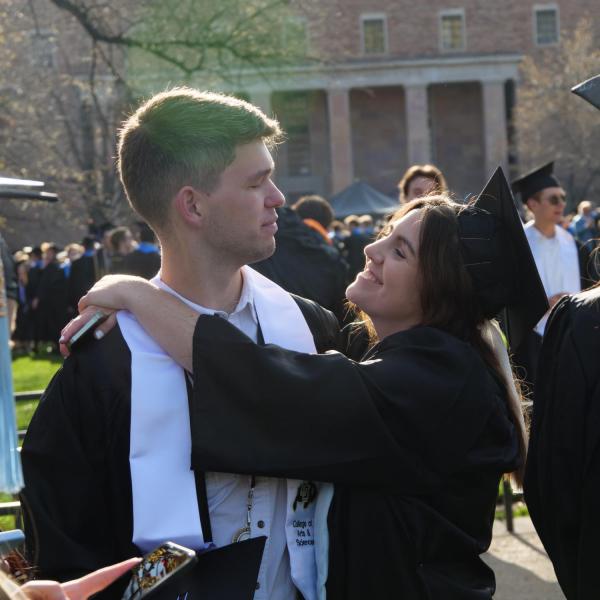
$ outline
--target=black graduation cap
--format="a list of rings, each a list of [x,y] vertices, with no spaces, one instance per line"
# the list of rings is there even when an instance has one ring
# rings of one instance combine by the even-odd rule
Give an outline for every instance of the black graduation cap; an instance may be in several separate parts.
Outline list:
[[[521,196],[521,201],[525,204],[528,199],[541,190],[551,187],[561,187],[560,183],[553,173],[554,160],[542,166],[537,167],[512,182],[512,187],[515,192],[520,192]]]
[[[514,352],[548,309],[547,298],[508,183],[500,166],[492,176],[478,197],[458,217],[462,259],[471,277],[484,314],[488,318],[500,316],[512,352]]]
[[[198,555],[198,561],[195,566],[179,579],[173,579],[157,589],[153,600],[172,600],[176,598],[191,600],[252,600],[256,589],[256,584],[266,540],[265,535],[226,546]]]
[[[597,75],[575,86],[571,90],[571,92],[581,97],[598,109],[600,109],[600,75]]]

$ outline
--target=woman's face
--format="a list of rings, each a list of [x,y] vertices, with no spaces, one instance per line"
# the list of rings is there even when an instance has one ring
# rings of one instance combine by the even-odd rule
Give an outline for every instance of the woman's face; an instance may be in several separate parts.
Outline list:
[[[427,195],[433,192],[436,186],[435,180],[431,178],[423,176],[419,176],[411,180],[408,187],[406,197],[406,202],[409,202],[413,200]]]
[[[422,319],[422,314],[419,289],[419,266],[418,257],[421,216],[421,210],[417,209],[412,211],[392,223],[388,235],[365,247],[366,261],[365,268],[348,288],[346,294],[349,300],[359,306],[371,319],[380,339],[392,333],[409,328],[420,323]]]

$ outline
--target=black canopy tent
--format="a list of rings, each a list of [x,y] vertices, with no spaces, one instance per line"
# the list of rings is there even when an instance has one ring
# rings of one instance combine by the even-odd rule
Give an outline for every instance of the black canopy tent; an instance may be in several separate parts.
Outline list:
[[[400,207],[397,199],[391,198],[379,192],[365,182],[361,181],[356,181],[348,187],[335,195],[330,200],[336,219],[342,219],[352,214],[359,215],[369,214],[375,217],[382,217],[391,213]]]
[[[58,201],[58,197],[55,193],[40,191],[36,189],[24,189],[27,188],[39,188],[45,186],[44,182],[38,181],[4,177],[0,177],[0,198],[14,199],[35,200],[44,201],[53,203]]]

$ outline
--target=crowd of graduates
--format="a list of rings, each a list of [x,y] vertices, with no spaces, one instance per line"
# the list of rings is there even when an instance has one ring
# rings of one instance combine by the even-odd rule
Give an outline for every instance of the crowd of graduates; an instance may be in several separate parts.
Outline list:
[[[6,273],[6,290],[12,310],[11,328],[13,345],[20,350],[56,349],[56,342],[63,326],[77,314],[77,302],[102,275],[117,273],[137,275],[149,279],[155,275],[160,267],[160,250],[153,232],[146,224],[140,222],[133,228],[108,224],[90,226],[88,235],[79,243],[71,243],[62,248],[49,242],[19,250],[11,255],[2,241],[2,257]],[[368,215],[350,215],[337,220],[329,203],[318,195],[303,196],[289,207],[278,209],[279,215],[276,253],[268,259],[253,265],[258,271],[278,283],[289,292],[312,299],[335,313],[342,323],[348,319],[344,294],[346,287],[364,267],[364,247],[374,240],[386,221]],[[599,279],[589,259],[600,238],[600,210],[589,200],[578,203],[577,212],[564,215],[558,224],[573,236],[580,250],[582,263],[589,262],[590,281]],[[442,172],[433,165],[414,165],[407,170],[399,182],[399,205],[434,191],[447,192],[448,188]],[[524,222],[534,219],[524,205],[522,215]]]
[[[34,247],[25,247],[12,255],[5,249],[3,256],[7,295],[11,309],[11,336],[15,349],[27,351],[56,350],[61,330],[67,322],[77,314],[77,304],[80,297],[103,275],[111,273],[125,273],[149,278],[156,274],[160,266],[160,253],[152,229],[141,225],[134,232],[128,227],[107,224],[99,228],[90,227],[89,234],[79,243],[71,243],[62,248],[51,242],[46,242]]]

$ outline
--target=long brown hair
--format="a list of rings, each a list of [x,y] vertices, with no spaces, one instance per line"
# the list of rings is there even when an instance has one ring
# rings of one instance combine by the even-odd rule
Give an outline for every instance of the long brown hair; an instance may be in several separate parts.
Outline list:
[[[472,281],[465,267],[461,256],[457,217],[466,206],[453,202],[447,195],[434,195],[413,200],[400,208],[390,220],[391,224],[413,210],[421,210],[420,238],[418,251],[419,271],[419,286],[422,314],[422,324],[442,330],[470,344],[480,355],[502,385],[511,419],[517,429],[519,437],[520,466],[513,474],[515,481],[521,486],[524,474],[527,444],[527,439],[521,407],[521,395],[508,360],[500,356],[499,352],[507,353],[502,344],[492,345],[489,340],[489,322],[483,313],[474,290]],[[381,235],[387,235],[385,229]]]

